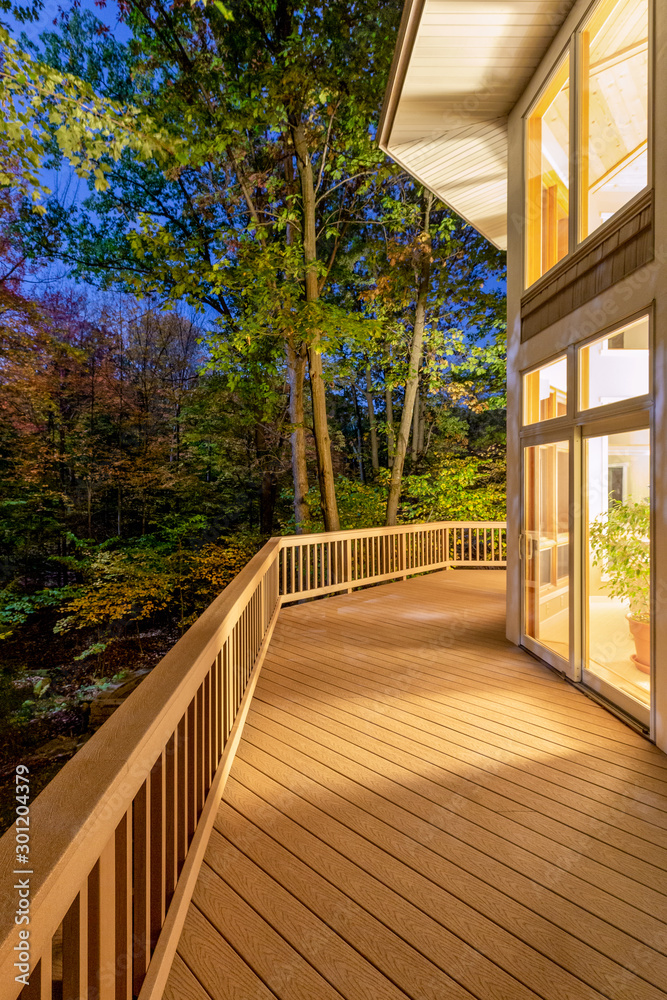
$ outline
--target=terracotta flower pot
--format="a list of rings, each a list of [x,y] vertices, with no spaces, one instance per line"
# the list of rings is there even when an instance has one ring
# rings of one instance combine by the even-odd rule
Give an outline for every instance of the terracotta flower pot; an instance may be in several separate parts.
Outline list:
[[[650,622],[636,621],[629,613],[626,617],[629,623],[629,627],[635,643],[636,653],[632,658],[637,668],[646,674],[650,674]]]

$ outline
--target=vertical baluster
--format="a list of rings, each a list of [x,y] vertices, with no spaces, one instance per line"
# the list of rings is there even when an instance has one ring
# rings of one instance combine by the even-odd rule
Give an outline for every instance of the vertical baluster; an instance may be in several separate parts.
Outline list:
[[[246,616],[246,649],[245,653],[246,659],[246,667],[244,679],[244,692],[250,675],[253,657],[254,642],[253,635],[253,624],[256,605],[256,597],[254,593],[250,599],[247,609]]]
[[[179,721],[176,733],[176,792],[175,797],[176,819],[175,823],[176,831],[176,880],[178,879],[187,851],[187,818],[188,814],[187,803],[187,713]]]
[[[165,821],[165,776],[164,755],[162,752],[153,767],[150,778],[150,786],[149,837],[150,837],[149,856],[150,865],[149,888],[150,954],[154,950],[165,915],[165,868],[166,864]]]
[[[187,800],[186,853],[195,830],[197,818],[196,813],[196,698],[193,698],[188,707],[186,719],[186,765],[187,775],[186,780]]]
[[[63,1000],[87,1000],[88,996],[88,895],[86,882],[71,905],[63,921]]]
[[[133,863],[133,993],[138,994],[147,969],[150,950],[150,846],[149,823],[150,791],[150,778],[147,778],[136,795],[133,804],[133,842],[132,847]]]
[[[20,1000],[52,1000],[52,943],[50,940],[43,955],[31,971],[28,985],[21,990]]]
[[[166,746],[164,755],[165,777],[165,821],[164,828],[165,850],[165,881],[164,885],[165,901],[165,910],[169,905],[177,879],[177,836],[178,822],[176,788],[177,748],[177,737],[175,732],[170,738]]]
[[[233,657],[232,686],[233,698],[231,706],[230,719],[230,731],[238,706],[239,672],[239,622],[234,625],[232,632],[232,637],[234,654]]]
[[[115,1000],[132,1000],[133,946],[132,919],[132,809],[122,817],[115,831],[115,971]]]
[[[223,649],[218,653],[217,660],[217,699],[216,703],[217,719],[217,739],[216,762],[216,771],[219,764],[224,744],[224,685],[223,662]]]
[[[205,782],[204,771],[204,723],[203,712],[204,706],[203,683],[199,688],[196,695],[196,728],[197,732],[196,739],[196,820],[198,821],[202,811],[205,797],[204,786]]]
[[[230,694],[230,667],[229,638],[227,638],[223,646],[222,653],[222,680],[223,702],[223,749],[227,742],[229,732]]]
[[[204,680],[203,705],[204,736],[203,743],[203,750],[204,758],[203,762],[204,782],[204,801],[207,795],[211,780],[211,764],[212,760],[211,743],[212,736],[211,713],[211,674],[213,669],[213,665]]]
[[[242,699],[247,680],[248,666],[249,632],[250,604],[248,604],[242,613],[241,620],[242,623],[240,631],[240,649],[242,666],[240,676],[239,705]]]
[[[218,709],[219,699],[218,676],[218,667],[219,653],[212,664],[210,675],[210,689],[211,693],[210,708],[210,785],[216,772],[218,763]]]
[[[110,839],[88,877],[88,1000],[114,1000],[115,988],[115,858],[115,838]]]
[[[212,748],[213,756],[213,775],[218,769],[218,764],[220,763],[221,743],[220,729],[222,722],[222,692],[220,686],[220,653],[217,654],[213,666],[213,682],[211,686],[211,710],[213,714],[213,744]]]
[[[295,546],[290,547],[290,564],[291,582],[290,593],[294,595],[295,589]]]

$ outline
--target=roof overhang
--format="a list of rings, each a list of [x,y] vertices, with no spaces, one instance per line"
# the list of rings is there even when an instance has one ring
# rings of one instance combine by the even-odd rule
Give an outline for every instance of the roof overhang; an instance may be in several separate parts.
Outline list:
[[[389,156],[499,248],[507,248],[507,169],[508,115],[524,91],[575,0],[406,0],[379,129],[379,145]]]

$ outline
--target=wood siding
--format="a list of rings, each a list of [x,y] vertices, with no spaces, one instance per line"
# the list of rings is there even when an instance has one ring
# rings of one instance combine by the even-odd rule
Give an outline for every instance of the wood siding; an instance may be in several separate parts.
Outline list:
[[[523,295],[521,305],[521,340],[526,341],[608,289],[654,258],[653,192],[649,191],[625,210],[619,213],[612,226],[605,226],[576,251],[553,268]]]
[[[455,570],[281,610],[187,916],[164,1000],[340,1000],[471,1000],[622,1000],[658,1000],[667,997],[667,756],[504,638],[504,572]]]

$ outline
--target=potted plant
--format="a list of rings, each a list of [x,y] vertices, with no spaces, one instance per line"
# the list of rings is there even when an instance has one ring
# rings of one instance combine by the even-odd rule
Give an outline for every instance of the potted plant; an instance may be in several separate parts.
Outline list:
[[[605,578],[604,584],[609,595],[626,601],[629,608],[627,616],[631,633],[635,642],[636,654],[632,658],[638,669],[646,673],[650,673],[650,502],[647,498],[633,502],[621,502],[610,499],[609,508],[592,522],[589,529],[589,536],[593,565],[600,566]]]

